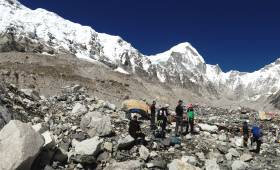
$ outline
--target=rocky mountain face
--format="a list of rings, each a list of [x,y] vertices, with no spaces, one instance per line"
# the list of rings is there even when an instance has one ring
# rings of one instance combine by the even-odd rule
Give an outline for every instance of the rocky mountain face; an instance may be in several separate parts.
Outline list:
[[[66,20],[54,13],[41,9],[32,10],[26,7],[15,0],[0,0],[0,51],[4,52],[13,51],[42,53],[52,55],[60,53],[72,54],[79,58],[88,60],[92,62],[101,62],[114,69],[123,73],[140,75],[143,79],[150,80],[156,80],[163,83],[176,85],[188,89],[201,96],[206,96],[212,98],[226,98],[230,100],[239,101],[245,100],[256,101],[262,98],[266,98],[280,90],[280,68],[279,59],[273,63],[259,70],[252,73],[242,73],[237,71],[223,72],[218,65],[211,65],[207,64],[197,50],[188,43],[182,43],[175,46],[165,52],[151,56],[147,56],[142,54],[129,43],[125,41],[120,37],[97,32],[91,28]]]

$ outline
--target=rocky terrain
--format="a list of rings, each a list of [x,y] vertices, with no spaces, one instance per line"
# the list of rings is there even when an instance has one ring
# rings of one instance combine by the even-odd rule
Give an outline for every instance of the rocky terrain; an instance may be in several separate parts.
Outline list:
[[[207,64],[197,50],[188,43],[181,43],[162,53],[151,56],[146,56],[120,37],[97,32],[91,28],[66,20],[54,13],[41,9],[31,10],[15,0],[0,0],[0,161],[0,169],[7,170],[15,169],[52,170],[73,169],[77,170],[104,169],[108,170],[119,169],[124,170],[129,169],[211,170],[280,169],[280,151],[276,136],[280,123],[279,113],[280,105],[280,59],[253,73],[242,73],[237,71],[223,72],[219,66]],[[169,123],[167,136],[163,139],[155,138],[150,128],[149,120],[141,120],[141,127],[146,136],[147,144],[143,145],[135,141],[128,133],[128,125],[129,121],[121,107],[122,100],[129,99],[143,99],[149,102],[156,100],[159,105],[169,104],[172,115],[176,104],[180,98],[186,103],[193,103],[196,107],[195,135],[180,136],[179,141],[174,141],[175,122]],[[262,124],[264,132],[263,142],[260,155],[250,151],[256,146],[246,148],[242,146],[242,136],[239,129],[244,121],[249,121],[250,128],[254,123]],[[258,112],[262,110],[269,112],[270,116],[264,117]]]
[[[279,169],[280,156],[279,143],[275,142],[275,134],[280,122],[279,115],[268,121],[260,120],[256,111],[244,107],[238,110],[231,110],[200,105],[195,106],[196,114],[195,135],[180,136],[181,142],[175,144],[171,137],[174,135],[174,122],[168,126],[169,132],[164,140],[155,138],[150,130],[149,121],[143,119],[141,127],[146,135],[147,145],[136,144],[134,140],[128,133],[128,121],[125,117],[125,112],[112,103],[100,99],[87,93],[87,89],[79,85],[63,87],[59,94],[45,97],[34,89],[19,89],[13,84],[1,84],[0,125],[1,129],[0,134],[0,169],[43,169],[47,170],[54,169],[158,169],[182,170],[187,169],[204,169],[208,170],[227,169]],[[251,146],[247,148],[242,147],[242,138],[239,130],[244,120],[248,120],[250,125],[256,122],[263,124],[264,134],[262,147],[260,155],[250,152]]]

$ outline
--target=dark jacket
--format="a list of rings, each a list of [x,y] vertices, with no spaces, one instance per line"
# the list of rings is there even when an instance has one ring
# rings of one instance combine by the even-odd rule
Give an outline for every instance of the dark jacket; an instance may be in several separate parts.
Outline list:
[[[133,137],[137,135],[136,134],[140,132],[141,130],[140,126],[140,122],[136,120],[131,120],[129,124],[129,130],[128,130],[130,135]]]
[[[244,136],[249,136],[249,128],[247,123],[244,123],[243,126],[242,131]]]
[[[176,112],[176,116],[178,116],[182,117],[183,115],[184,110],[182,105],[177,105],[175,112]]]
[[[155,116],[156,112],[156,108],[154,104],[152,104],[150,108],[151,112],[151,115],[154,116]]]

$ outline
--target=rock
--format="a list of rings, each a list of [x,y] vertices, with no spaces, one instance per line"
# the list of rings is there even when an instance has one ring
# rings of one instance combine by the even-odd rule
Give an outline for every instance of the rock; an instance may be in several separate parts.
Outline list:
[[[90,112],[83,116],[81,121],[80,124],[81,128],[87,132],[91,137],[96,136],[106,136],[111,134],[112,133],[112,129],[111,120],[109,116],[102,115],[100,112]]]
[[[71,92],[76,93],[83,87],[80,85],[73,85],[75,86],[71,87],[70,91],[71,89]]]
[[[147,168],[152,168],[153,169],[157,168],[162,169],[167,169],[167,163],[163,160],[155,160],[151,161],[151,162],[146,164]]]
[[[215,160],[219,163],[224,161],[224,159],[223,155],[218,152],[210,152],[207,154],[207,158],[210,160]]]
[[[205,159],[205,156],[203,152],[198,152],[200,153],[196,153],[196,156],[202,161],[206,160]]]
[[[42,135],[44,139],[44,145],[43,145],[45,149],[50,149],[54,147],[55,145],[55,143],[53,135],[48,131],[47,131],[42,134]]]
[[[32,128],[37,132],[41,134],[47,130],[44,128],[43,129],[42,123],[39,123],[32,126]]]
[[[228,148],[226,146],[220,145],[216,148],[221,152],[219,153],[226,154],[228,152]]]
[[[5,107],[0,105],[0,129],[2,129],[6,123],[7,123],[11,120],[12,116],[11,112],[10,114],[7,108]]]
[[[232,156],[236,157],[239,157],[240,155],[238,151],[236,149],[232,148],[230,150],[229,148],[228,154],[229,152]]]
[[[60,150],[62,149],[57,149],[53,158],[53,160],[64,164],[65,163],[67,162],[68,158],[67,154],[64,153]]]
[[[116,110],[116,106],[115,105],[108,102],[105,102],[104,104],[104,108],[107,108],[111,110]]]
[[[197,157],[189,156],[183,156],[181,159],[181,160],[186,162],[192,165],[196,166],[198,163],[197,159],[195,158]]]
[[[108,161],[110,158],[110,153],[106,152],[102,152],[102,153],[98,155],[97,160],[97,161],[101,162],[102,161]]]
[[[84,114],[88,111],[85,105],[84,105],[80,103],[76,103],[73,108],[71,113],[74,115],[80,116]]]
[[[210,132],[214,132],[218,131],[218,127],[214,125],[213,126],[206,124],[200,124],[202,123],[198,124],[198,126],[202,129],[200,130]]]
[[[227,137],[224,133],[220,135],[219,135],[218,139],[221,141],[227,141]]]
[[[11,120],[0,132],[0,169],[6,170],[15,169],[30,169],[33,162],[39,153],[44,143],[43,137],[38,133],[29,125],[16,120]]]
[[[150,154],[149,151],[145,146],[141,145],[141,147],[139,149],[140,159],[143,159],[145,161],[148,159]]]
[[[81,142],[76,143],[75,146],[75,153],[82,155],[95,155],[100,151],[102,142],[103,142],[103,139],[99,139],[99,137],[93,137],[93,138],[85,140]]]
[[[47,165],[44,169],[45,170],[54,170],[51,166]]]
[[[252,160],[253,159],[252,155],[244,153],[240,158],[241,161],[248,162]]]
[[[125,149],[129,149],[133,146],[134,142],[134,138],[129,135],[124,138],[120,138],[118,141],[118,149],[120,150]]]
[[[160,142],[166,147],[169,147],[171,144],[171,139],[169,138],[166,138]]]
[[[200,168],[198,167],[196,167],[184,161],[177,159],[173,160],[170,164],[167,165],[169,169],[170,170],[200,170]]]
[[[103,146],[106,151],[111,152],[113,151],[113,144],[110,142],[105,142]]]
[[[241,147],[243,146],[243,137],[235,137],[233,140],[233,142],[236,146]]]
[[[140,169],[140,167],[144,164],[142,163],[138,160],[129,160],[131,161],[119,162],[113,163],[113,164],[108,166],[105,168],[103,169],[106,170],[131,170]]]
[[[72,159],[72,160],[77,163],[88,164],[92,164],[96,163],[96,160],[94,156],[92,155],[76,155],[70,158]]]
[[[244,162],[239,160],[235,160],[232,164],[231,166],[232,170],[245,170],[250,166]]]
[[[220,170],[220,168],[215,159],[211,159],[213,160],[206,160],[205,164],[206,170]]]
[[[150,153],[150,157],[153,158],[157,157],[158,156],[157,152],[153,151]]]
[[[225,155],[226,159],[226,160],[231,161],[232,159],[232,154],[230,153],[228,153]]]
[[[39,93],[40,92],[38,92],[33,89],[21,89],[20,91],[26,95],[27,96],[35,100],[40,100],[41,99]]]
[[[193,137],[189,134],[185,136],[186,141],[187,140],[191,140],[192,138]]]

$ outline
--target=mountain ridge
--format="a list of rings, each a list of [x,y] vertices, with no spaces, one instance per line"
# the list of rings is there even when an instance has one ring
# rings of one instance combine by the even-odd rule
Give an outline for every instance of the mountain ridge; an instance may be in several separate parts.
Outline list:
[[[267,97],[280,91],[280,58],[274,62],[260,69],[253,72],[240,72],[235,70],[227,72],[223,72],[219,65],[215,65],[207,64],[204,59],[194,47],[188,42],[180,43],[161,53],[153,55],[145,55],[140,52],[131,44],[120,37],[96,32],[93,28],[69,21],[52,12],[40,8],[33,10],[26,7],[16,0],[0,0],[0,52],[13,51],[28,52],[47,53],[51,55],[62,53],[68,53],[90,61],[98,61],[103,63],[115,70],[124,73],[139,75],[146,79],[157,79],[163,83],[169,83],[176,84],[185,88],[191,89],[195,92],[201,95],[230,98],[234,100],[257,100],[262,97]]]

